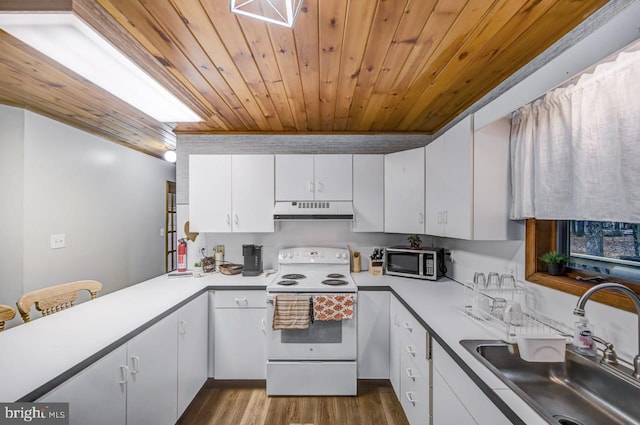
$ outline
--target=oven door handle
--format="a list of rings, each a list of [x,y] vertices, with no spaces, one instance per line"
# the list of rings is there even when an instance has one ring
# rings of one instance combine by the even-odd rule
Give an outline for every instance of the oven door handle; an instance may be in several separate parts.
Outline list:
[[[267,295],[266,302],[268,304],[274,304],[276,295]],[[357,300],[358,298],[357,293],[336,293],[336,295],[352,294],[353,296],[353,300],[354,304],[358,304]],[[331,295],[331,293],[316,293],[318,294],[313,294],[316,295]],[[288,295],[299,295],[296,293],[285,293]],[[313,295],[309,295],[310,302],[312,299]],[[303,295],[307,295],[309,294],[305,294]]]

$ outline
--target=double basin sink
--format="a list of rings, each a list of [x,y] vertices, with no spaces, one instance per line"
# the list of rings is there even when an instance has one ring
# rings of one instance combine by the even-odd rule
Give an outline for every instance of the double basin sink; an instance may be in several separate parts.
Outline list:
[[[621,372],[600,364],[597,359],[585,357],[567,348],[564,362],[543,363],[539,362],[528,362],[520,358],[517,345],[501,341],[485,340],[462,340],[461,344],[551,424],[572,425],[593,425],[640,424],[640,381]]]

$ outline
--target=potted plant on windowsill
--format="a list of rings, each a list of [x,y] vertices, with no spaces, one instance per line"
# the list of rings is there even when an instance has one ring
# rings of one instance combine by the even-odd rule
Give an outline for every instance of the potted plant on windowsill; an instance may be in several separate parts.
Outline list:
[[[548,272],[550,275],[559,276],[563,275],[565,266],[569,259],[570,258],[566,255],[555,251],[551,251],[544,254],[540,257],[539,256],[540,260],[546,263]]]

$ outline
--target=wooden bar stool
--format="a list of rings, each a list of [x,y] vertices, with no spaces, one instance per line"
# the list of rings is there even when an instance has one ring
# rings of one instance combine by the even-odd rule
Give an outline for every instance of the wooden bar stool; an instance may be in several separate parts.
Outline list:
[[[90,293],[91,299],[95,299],[98,292],[102,290],[102,284],[94,280],[82,280],[58,285],[33,291],[23,295],[17,302],[18,310],[22,318],[25,323],[30,321],[30,311],[31,307],[34,302],[37,310],[42,312],[43,317],[72,306],[76,300],[79,291],[85,290]]]

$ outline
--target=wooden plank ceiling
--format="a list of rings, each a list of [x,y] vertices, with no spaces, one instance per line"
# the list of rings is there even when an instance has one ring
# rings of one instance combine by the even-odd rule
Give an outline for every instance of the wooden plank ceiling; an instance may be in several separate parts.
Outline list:
[[[121,49],[204,118],[204,122],[168,124],[159,123],[0,31],[0,102],[24,107],[153,155],[164,153],[166,141],[174,141],[176,133],[311,133],[434,133],[606,3],[602,0],[306,0],[293,30],[230,14],[227,0],[73,0],[73,11]]]

